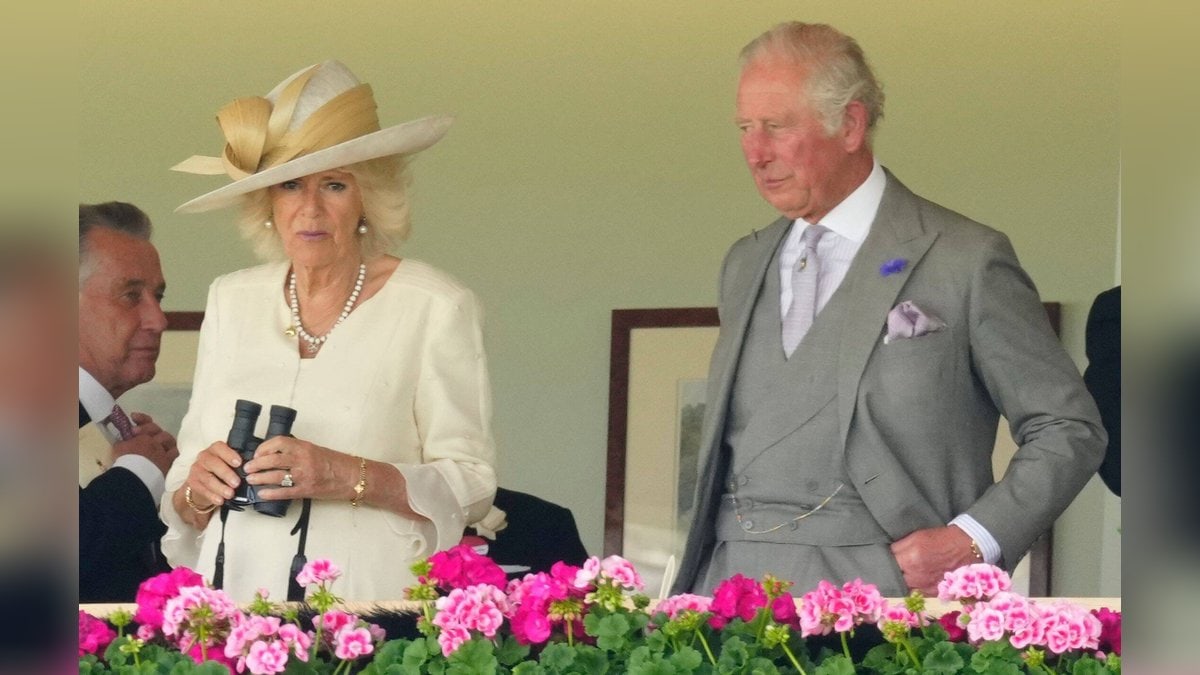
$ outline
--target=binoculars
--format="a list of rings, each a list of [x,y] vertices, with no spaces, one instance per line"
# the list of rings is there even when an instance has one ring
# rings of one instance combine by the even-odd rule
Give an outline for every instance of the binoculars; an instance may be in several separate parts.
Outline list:
[[[224,503],[228,508],[239,511],[250,505],[255,511],[274,517],[283,517],[287,512],[292,500],[264,500],[258,496],[258,490],[277,486],[266,485],[252,486],[246,481],[245,464],[253,458],[259,445],[266,440],[278,436],[289,436],[297,411],[286,406],[272,405],[270,409],[270,419],[265,438],[254,437],[254,431],[262,406],[255,402],[239,399],[235,405],[235,415],[226,443],[239,454],[242,464],[235,468],[241,480],[232,497]]]

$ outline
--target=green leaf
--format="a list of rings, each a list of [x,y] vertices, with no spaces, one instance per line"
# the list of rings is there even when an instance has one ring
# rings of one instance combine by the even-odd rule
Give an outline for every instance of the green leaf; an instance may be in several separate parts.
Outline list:
[[[402,665],[418,667],[426,662],[431,655],[427,639],[419,639],[413,641],[403,648]]]
[[[599,649],[588,645],[584,645],[577,648],[575,660],[575,671],[589,675],[604,675],[610,671],[612,664],[607,654]]]
[[[734,636],[724,642],[718,657],[717,668],[718,673],[741,673],[749,660],[749,653],[741,638]]]
[[[512,675],[546,675],[547,673],[546,669],[536,662],[532,661],[526,661],[515,666],[512,671]]]
[[[625,671],[626,675],[675,675],[675,668],[664,659],[661,654],[655,654],[642,645],[631,652]]]
[[[526,659],[530,653],[530,646],[519,644],[513,635],[506,635],[496,650],[496,657],[500,664],[511,668]]]
[[[623,614],[613,614],[599,619],[594,624],[594,633],[590,628],[588,633],[596,636],[596,646],[602,649],[614,652],[619,652],[625,649],[629,641],[627,637],[632,628],[630,620]]]
[[[821,662],[814,672],[814,675],[855,675],[856,672],[853,663],[842,654],[838,654],[826,659]]]
[[[885,642],[870,649],[864,657],[861,666],[882,675],[900,675],[906,671],[906,666],[899,664],[896,646]],[[907,655],[904,655],[904,662],[908,663]]]
[[[961,671],[965,664],[963,659],[951,643],[941,642],[935,645],[924,658],[923,664],[925,672],[935,675],[955,675]]]
[[[576,655],[575,650],[564,643],[553,643],[546,646],[542,652],[539,659],[541,664],[552,673],[558,673],[565,672],[574,662]]]
[[[494,654],[493,644],[488,640],[480,638],[472,638],[463,644],[453,653],[448,658],[448,667],[446,671],[447,675],[494,675],[498,669],[498,662]]]
[[[1089,656],[1082,658],[1074,664],[1071,671],[1072,675],[1099,675],[1107,670],[1104,665]]]
[[[747,672],[751,675],[779,675],[779,669],[771,660],[763,657],[755,657],[750,660],[747,665]]]
[[[669,657],[669,660],[678,672],[694,672],[704,661],[704,657],[699,650],[684,645],[680,650]]]

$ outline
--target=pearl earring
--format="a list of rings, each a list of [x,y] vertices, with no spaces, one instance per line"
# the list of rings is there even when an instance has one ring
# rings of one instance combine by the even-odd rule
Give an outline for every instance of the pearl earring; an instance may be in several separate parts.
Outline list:
[[[269,218],[263,223],[264,228],[269,229],[273,228],[273,222],[271,218]]]
[[[365,216],[361,216],[359,222],[357,229],[358,234],[362,235],[366,234],[368,230],[367,223]]]

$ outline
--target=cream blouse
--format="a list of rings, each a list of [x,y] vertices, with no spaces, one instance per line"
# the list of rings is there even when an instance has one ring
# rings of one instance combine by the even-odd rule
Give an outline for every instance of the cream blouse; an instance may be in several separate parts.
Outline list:
[[[403,590],[415,581],[408,567],[415,560],[458,543],[465,525],[486,515],[495,490],[490,388],[481,332],[481,311],[473,294],[451,277],[422,262],[404,259],[378,293],[358,306],[331,335],[315,359],[300,359],[295,338],[283,334],[291,319],[283,291],[288,266],[287,262],[246,269],[219,278],[210,286],[191,399],[178,439],[180,455],[165,480],[168,494],[179,489],[199,451],[227,437],[237,398],[251,400],[263,405],[255,435],[264,436],[271,404],[287,405],[298,411],[292,432],[296,437],[342,452],[394,464],[406,477],[410,507],[430,520],[415,521],[371,506],[352,507],[348,501],[314,500],[306,549],[307,559],[329,558],[345,571],[332,590],[347,600],[401,599]],[[299,539],[290,533],[302,510],[295,500],[284,517],[276,518],[250,510],[230,511],[226,528],[224,587],[237,602],[251,600],[256,589],[266,588],[273,600],[285,600],[291,561]],[[171,566],[187,565],[211,580],[222,523],[216,512],[202,533],[182,521],[168,495],[162,501],[161,514],[169,529],[161,544]]]

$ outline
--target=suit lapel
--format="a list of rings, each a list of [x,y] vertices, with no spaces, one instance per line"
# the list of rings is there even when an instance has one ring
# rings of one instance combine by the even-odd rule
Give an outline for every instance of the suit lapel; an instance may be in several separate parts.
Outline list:
[[[876,344],[882,336],[888,313],[895,304],[908,278],[937,237],[937,232],[927,232],[922,223],[918,199],[888,171],[887,185],[874,222],[844,281],[849,284],[850,304],[843,326],[838,359],[838,400],[841,442],[845,447],[860,380],[866,364]],[[881,269],[886,262],[903,260],[903,269],[885,275]]]
[[[706,448],[715,449],[720,443],[728,410],[728,400],[756,298],[762,286],[771,260],[793,221],[786,218],[780,218],[763,230],[754,233],[756,247],[751,255],[752,263],[737,272],[737,276],[729,280],[728,300],[722,304],[733,314],[723,317],[719,342],[714,351],[713,365],[720,368],[719,372],[714,372],[719,389],[714,400],[719,409],[718,414],[705,415],[711,426],[706,431],[710,441]]]

